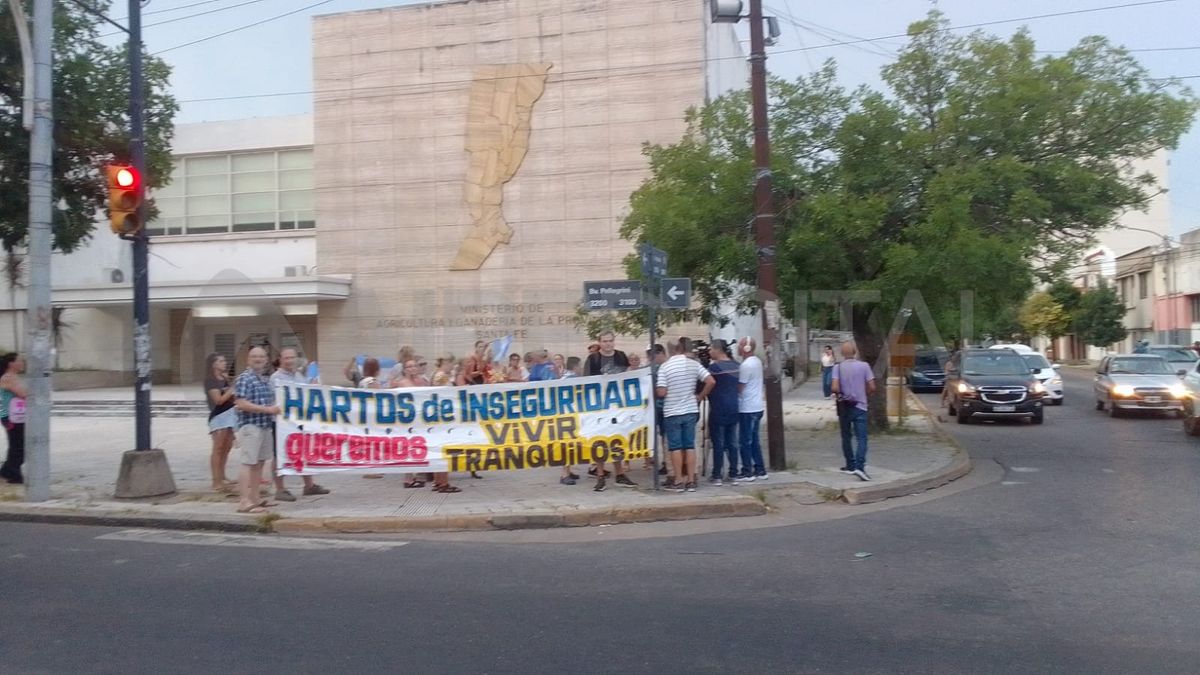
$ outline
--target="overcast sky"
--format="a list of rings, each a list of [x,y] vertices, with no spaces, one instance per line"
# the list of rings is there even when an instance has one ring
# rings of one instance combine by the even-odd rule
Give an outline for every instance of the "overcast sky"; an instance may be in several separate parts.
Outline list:
[[[144,8],[145,39],[150,52],[159,52],[174,67],[173,88],[183,106],[177,122],[193,122],[311,112],[312,95],[258,96],[311,90],[311,18],[315,15],[418,3],[404,0],[153,0]],[[904,40],[890,39],[863,44],[800,50],[857,37],[872,38],[904,33],[908,23],[923,16],[934,3],[929,0],[764,0],[769,14],[780,16],[783,33],[779,44],[770,50],[768,66],[776,75],[795,76],[819,67],[826,58],[836,59],[844,85],[879,85],[878,70]],[[1155,4],[998,24],[982,30],[1007,36],[1023,25],[1028,26],[1041,50],[1066,50],[1086,35],[1100,34],[1131,49],[1159,49],[1136,54],[1155,77],[1200,76],[1200,0],[1162,0]],[[936,3],[956,26],[1147,1],[1143,0],[942,0]],[[1200,228],[1200,131],[1193,130],[1172,157],[1169,182],[1174,233]],[[180,48],[173,47],[259,22],[264,23]],[[116,1],[115,19],[124,16]],[[1200,77],[1186,82],[1200,86]],[[789,16],[801,25],[790,25]]]

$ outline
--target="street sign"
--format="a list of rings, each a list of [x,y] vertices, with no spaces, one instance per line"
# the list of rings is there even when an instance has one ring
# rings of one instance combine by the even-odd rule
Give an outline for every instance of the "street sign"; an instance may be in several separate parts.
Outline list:
[[[656,248],[649,244],[643,244],[641,247],[641,263],[643,276],[648,280],[659,279],[665,276],[667,267],[667,262],[668,258],[666,252]]]
[[[640,281],[630,280],[615,280],[613,281],[592,281],[584,282],[584,306],[589,311],[626,310],[643,309],[642,286]]]
[[[691,304],[691,278],[664,278],[661,284],[661,299],[662,307],[668,309],[688,309]]]

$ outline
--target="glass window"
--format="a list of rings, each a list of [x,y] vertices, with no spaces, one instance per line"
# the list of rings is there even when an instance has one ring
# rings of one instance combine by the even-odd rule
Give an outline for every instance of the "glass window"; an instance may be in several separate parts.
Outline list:
[[[282,151],[278,154],[279,170],[306,168],[310,169],[313,165],[313,153],[311,149],[304,149],[300,150]]]
[[[275,211],[276,207],[275,201],[276,193],[272,192],[257,193],[237,194],[233,195],[233,213],[237,213]],[[272,215],[271,221],[276,220]]]
[[[186,175],[190,176],[205,175],[224,173],[228,171],[228,157],[224,155],[212,156],[191,157],[185,158],[185,165]]]
[[[160,214],[148,229],[153,234],[158,235],[310,229],[315,227],[313,184],[313,154],[310,148],[286,150],[178,157],[172,171],[173,183],[151,193]]]
[[[260,171],[269,171],[273,172],[276,168],[275,163],[275,153],[271,152],[257,153],[238,154],[232,155],[232,171],[237,172]]]

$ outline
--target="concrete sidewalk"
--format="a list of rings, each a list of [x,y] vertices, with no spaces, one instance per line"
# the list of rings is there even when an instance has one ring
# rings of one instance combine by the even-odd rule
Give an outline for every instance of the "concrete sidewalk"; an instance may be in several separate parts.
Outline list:
[[[868,468],[875,481],[865,483],[836,471],[842,462],[832,401],[822,399],[818,382],[810,382],[784,396],[788,471],[771,473],[769,480],[746,485],[715,487],[703,480],[697,493],[654,492],[651,473],[636,462],[631,476],[639,488],[620,488],[610,481],[608,490],[597,494],[586,477],[573,487],[558,484],[558,469],[486,473],[480,481],[460,474],[451,478],[464,492],[450,495],[403,487],[399,474],[368,480],[357,474],[321,475],[317,481],[333,491],[329,496],[301,497],[298,477],[287,479],[298,502],[278,504],[267,517],[235,514],[235,499],[208,492],[209,441],[203,418],[154,419],[154,446],[166,449],[179,493],[169,498],[131,501],[112,498],[121,453],[128,449],[134,434],[132,418],[52,418],[52,501],[26,504],[20,486],[0,485],[0,518],[239,530],[375,532],[389,531],[507,529],[761,515],[773,504],[807,504],[841,500],[854,504],[923,491],[969,472],[967,457],[942,435],[928,415],[915,412],[899,431],[872,437]],[[121,400],[119,391],[91,390],[88,398]],[[229,477],[236,477],[237,464],[229,463]]]

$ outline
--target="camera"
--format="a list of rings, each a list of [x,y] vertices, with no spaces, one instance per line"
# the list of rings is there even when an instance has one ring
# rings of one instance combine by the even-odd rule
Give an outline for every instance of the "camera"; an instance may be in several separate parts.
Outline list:
[[[693,343],[693,352],[696,356],[698,361],[706,368],[709,366],[712,360],[710,349],[710,344],[702,340],[695,340]]]

